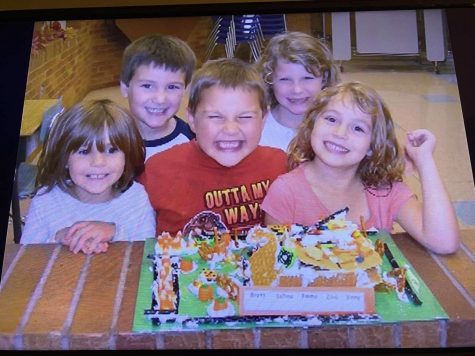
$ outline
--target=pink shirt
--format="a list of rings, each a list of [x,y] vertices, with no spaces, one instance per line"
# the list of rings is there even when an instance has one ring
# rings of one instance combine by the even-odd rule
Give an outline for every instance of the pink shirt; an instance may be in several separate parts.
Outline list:
[[[305,225],[311,225],[334,212],[327,209],[322,203],[313,191],[304,174],[304,169],[302,164],[290,172],[280,176],[272,183],[266,196],[261,206],[264,211],[282,223],[297,223]],[[392,231],[393,223],[402,205],[406,202],[414,195],[406,184],[402,182],[395,182],[389,192],[385,189],[366,191],[366,197],[370,212],[370,218],[364,223],[368,228],[372,227]]]

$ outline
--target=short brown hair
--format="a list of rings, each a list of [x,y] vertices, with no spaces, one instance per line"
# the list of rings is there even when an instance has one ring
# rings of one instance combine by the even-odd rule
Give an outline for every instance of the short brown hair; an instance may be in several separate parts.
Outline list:
[[[196,55],[186,42],[176,37],[167,35],[157,34],[151,34],[137,39],[127,46],[123,54],[122,62],[121,81],[128,86],[135,73],[136,69],[142,65],[148,65],[152,63],[157,66],[161,66],[168,70],[175,72],[180,70],[185,73],[185,86],[189,83],[196,65]]]
[[[195,72],[189,87],[189,91],[188,110],[194,115],[201,98],[203,91],[213,86],[217,85],[226,88],[236,88],[241,87],[256,91],[259,97],[259,101],[263,114],[266,114],[268,110],[268,99],[265,84],[254,66],[238,58],[222,58],[220,59],[207,61],[202,67]]]
[[[370,148],[372,153],[362,160],[358,168],[358,173],[366,186],[377,188],[390,186],[395,181],[401,181],[404,168],[404,162],[402,158],[396,136],[394,124],[390,113],[385,103],[375,90],[359,82],[346,82],[323,90],[318,96],[316,101],[309,110],[296,135],[289,145],[289,167],[294,168],[301,163],[312,160],[316,157],[311,145],[311,136],[315,122],[320,114],[335,97],[348,98],[363,112],[371,116],[372,122],[372,128]]]
[[[111,145],[121,150],[125,157],[125,165],[123,174],[118,181],[114,184],[114,188],[120,191],[125,190],[135,177],[144,170],[145,150],[142,138],[130,113],[125,109],[109,100],[105,99],[86,102],[77,104],[59,116],[53,124],[51,131],[46,140],[38,162],[38,174],[36,184],[38,188],[46,187],[49,192],[56,184],[67,192],[71,192],[69,172],[67,165],[70,154],[85,145],[89,148],[95,143],[99,151],[105,151],[104,133],[107,128]]]
[[[340,82],[340,71],[339,67],[335,62],[331,52],[327,46],[320,40],[308,34],[301,32],[286,32],[273,36],[269,41],[257,65],[262,76],[268,87],[269,95],[273,106],[277,104],[273,91],[271,77],[275,69],[279,59],[300,64],[310,73],[318,77],[323,77],[322,84],[322,89],[336,84]]]

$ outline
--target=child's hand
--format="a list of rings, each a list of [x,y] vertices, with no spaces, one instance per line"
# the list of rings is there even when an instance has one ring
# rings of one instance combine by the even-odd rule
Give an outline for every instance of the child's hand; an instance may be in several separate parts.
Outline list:
[[[428,159],[432,159],[432,155],[434,151],[436,142],[435,136],[429,131],[425,129],[420,129],[407,133],[407,143],[405,147],[406,157],[409,161],[411,165],[413,162],[417,168],[421,167]]]
[[[70,240],[66,240],[66,236],[68,232],[70,227],[66,227],[62,229],[57,231],[55,235],[55,241],[62,244],[63,245],[69,246]]]
[[[108,242],[101,242],[97,243],[94,248],[94,243],[95,243],[94,239],[88,239],[84,244],[84,245],[81,250],[83,252],[86,254],[96,253],[94,254],[102,253],[107,251],[109,245]]]
[[[71,226],[63,240],[69,247],[72,252],[76,253],[82,250],[85,254],[105,252],[108,247],[108,242],[112,240],[116,230],[114,224],[98,221],[83,221],[75,223]]]
[[[108,242],[99,242],[94,249],[93,245],[94,241],[91,237],[84,244],[83,248],[81,249],[85,254],[106,252],[108,248]],[[71,243],[71,237],[66,237],[70,227],[66,227],[58,231],[55,235],[55,239],[57,242],[69,247]]]
[[[93,239],[88,239],[85,243],[83,248],[82,249],[83,252],[87,254],[94,253],[99,253],[106,252],[108,248],[108,243],[106,242],[102,242],[98,243],[94,249],[93,249],[92,245]],[[58,231],[55,235],[55,239],[57,242],[69,247],[71,243],[71,238],[69,237],[66,238],[68,232],[70,228],[69,226]]]

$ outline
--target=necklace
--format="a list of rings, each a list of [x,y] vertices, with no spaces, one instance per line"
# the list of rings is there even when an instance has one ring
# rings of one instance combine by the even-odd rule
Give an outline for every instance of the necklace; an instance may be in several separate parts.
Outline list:
[[[380,194],[377,193],[379,190],[369,186],[364,183],[363,182],[364,188],[364,190],[368,192],[370,194],[376,197],[387,197],[390,193],[392,189],[392,183],[389,184],[389,187],[387,187],[383,188],[385,192],[383,192]]]

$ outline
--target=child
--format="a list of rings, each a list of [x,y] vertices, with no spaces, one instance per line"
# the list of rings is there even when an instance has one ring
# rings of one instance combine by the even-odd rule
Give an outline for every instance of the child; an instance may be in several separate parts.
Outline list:
[[[32,199],[21,240],[23,244],[59,242],[68,246],[75,253],[82,251],[87,254],[105,252],[110,241],[124,241],[142,240],[155,235],[155,216],[143,186],[133,181],[134,177],[144,169],[144,149],[141,137],[132,118],[128,112],[108,100],[99,100],[74,106],[59,117],[53,126],[38,162],[37,195]]]
[[[424,246],[437,253],[452,253],[458,248],[459,241],[457,221],[450,201],[437,170],[432,154],[435,147],[435,137],[428,130],[416,130],[408,134],[405,148],[408,159],[412,160],[418,171],[422,187],[422,203],[416,197],[402,181],[402,176],[404,165],[399,153],[394,126],[390,113],[379,95],[372,89],[360,83],[352,82],[337,85],[322,91],[290,145],[289,154],[289,164],[294,170],[280,177],[272,185],[261,207],[266,212],[266,223],[297,223],[309,225],[339,209],[349,206],[349,219],[356,222],[363,216],[366,226],[391,231],[394,220],[398,222],[408,233]]]
[[[316,38],[302,32],[286,32],[272,37],[264,51],[258,65],[261,74],[268,87],[271,98],[271,110],[267,118],[260,143],[262,145],[280,148],[286,151],[290,140],[295,136],[297,128],[303,120],[305,114],[320,91],[324,88],[334,85],[340,81],[340,73],[339,68],[333,60],[332,54],[325,44]]]
[[[140,178],[149,194],[150,200],[157,214],[157,234],[166,231],[173,233],[183,229],[184,225],[198,213],[208,210],[220,214],[224,225],[230,230],[234,228],[244,228],[263,222],[263,215],[259,207],[270,183],[279,175],[287,171],[286,156],[283,151],[268,147],[258,147],[267,107],[265,85],[256,69],[250,64],[238,59],[220,59],[206,62],[195,74],[190,85],[189,101],[187,111],[188,120],[196,135],[196,140],[181,144],[154,156],[146,162],[144,174]]]
[[[185,93],[186,87],[190,80],[196,64],[196,57],[190,47],[183,41],[175,37],[157,34],[152,34],[133,41],[124,51],[120,86],[122,95],[128,98],[129,107],[135,119],[145,144],[146,150],[146,159],[155,154],[171,147],[176,144],[186,142],[194,138],[194,134],[187,123],[176,116]]]

